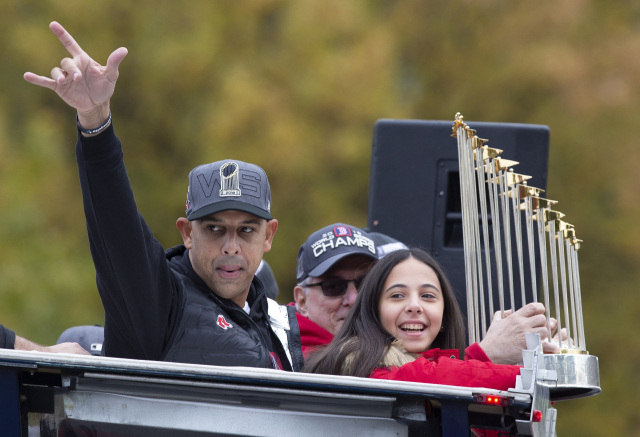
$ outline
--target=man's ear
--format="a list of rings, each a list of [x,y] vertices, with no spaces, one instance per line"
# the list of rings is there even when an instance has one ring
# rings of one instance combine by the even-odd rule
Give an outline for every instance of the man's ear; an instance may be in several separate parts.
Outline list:
[[[302,315],[308,318],[307,297],[304,289],[300,286],[296,286],[294,289],[294,299],[296,303],[296,307],[298,312]]]
[[[272,246],[272,242],[278,227],[278,221],[275,219],[267,221],[266,227],[264,250],[265,253],[270,251]]]
[[[186,217],[181,217],[176,220],[176,225],[182,236],[184,245],[188,249],[192,249],[192,223]]]

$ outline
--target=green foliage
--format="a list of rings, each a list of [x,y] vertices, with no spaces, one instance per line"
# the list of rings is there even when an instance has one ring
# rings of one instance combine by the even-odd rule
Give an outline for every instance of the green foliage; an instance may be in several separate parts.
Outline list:
[[[559,404],[559,435],[636,435],[640,416],[633,401],[640,380],[635,372],[640,353],[634,324],[640,305],[635,293],[640,283],[640,178],[637,140],[640,64],[639,9],[635,3],[576,0],[525,2],[490,0],[452,2],[371,0],[265,0],[225,2],[144,1],[68,2],[5,0],[0,22],[5,30],[0,41],[0,206],[0,322],[37,341],[52,344],[63,329],[72,325],[104,322],[88,246],[74,156],[74,114],[53,92],[27,84],[20,76],[27,70],[46,75],[67,54],[46,26],[54,19],[62,23],[89,54],[102,64],[119,45],[129,48],[112,103],[115,127],[125,146],[125,158],[140,210],[165,248],[181,242],[173,221],[182,214],[189,170],[198,164],[231,157],[260,164],[269,175],[273,193],[273,212],[281,224],[272,252],[266,256],[280,282],[282,303],[291,300],[297,249],[309,233],[334,221],[365,225],[371,133],[376,118],[451,119],[458,110],[469,120],[547,124],[552,132],[548,189],[585,242],[580,253],[588,349],[600,358],[602,396]]]

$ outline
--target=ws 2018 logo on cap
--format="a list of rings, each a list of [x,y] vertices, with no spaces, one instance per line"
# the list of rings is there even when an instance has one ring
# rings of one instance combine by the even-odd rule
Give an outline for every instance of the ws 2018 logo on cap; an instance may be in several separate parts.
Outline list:
[[[233,162],[226,162],[220,169],[221,189],[219,193],[219,197],[237,197],[241,196],[241,192],[239,184],[239,167],[237,163]]]
[[[334,236],[337,237],[341,237],[352,236],[352,233],[350,228],[344,226],[341,226],[333,228]]]
[[[217,322],[218,326],[219,326],[225,330],[229,328],[232,328],[233,326],[232,324],[228,323],[223,315],[218,315],[217,320]]]

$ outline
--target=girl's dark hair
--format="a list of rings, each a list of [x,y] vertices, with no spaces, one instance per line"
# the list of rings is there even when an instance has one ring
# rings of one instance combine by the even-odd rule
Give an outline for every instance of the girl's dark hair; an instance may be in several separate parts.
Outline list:
[[[364,279],[354,305],[339,331],[329,345],[313,353],[306,361],[303,372],[368,377],[383,359],[395,338],[382,327],[378,313],[379,303],[385,282],[394,267],[403,261],[413,258],[422,262],[434,270],[439,280],[444,300],[443,329],[433,341],[431,348],[456,349],[463,349],[465,345],[465,329],[463,319],[455,295],[449,282],[438,263],[428,254],[421,249],[414,248],[395,251],[385,256],[372,267]],[[349,365],[345,366],[346,357],[349,357]]]

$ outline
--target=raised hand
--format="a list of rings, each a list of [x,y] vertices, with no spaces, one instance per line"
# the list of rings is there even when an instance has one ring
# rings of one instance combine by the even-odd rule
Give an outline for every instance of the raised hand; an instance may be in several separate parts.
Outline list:
[[[109,110],[109,101],[114,92],[115,84],[119,74],[118,66],[127,54],[127,49],[123,47],[117,49],[109,56],[106,66],[102,66],[95,61],[84,51],[67,31],[58,22],[52,22],[49,27],[59,39],[72,57],[63,59],[58,67],[53,68],[51,72],[51,78],[28,72],[24,74],[24,79],[31,83],[54,90],[66,103],[77,110],[81,125],[86,128],[94,128],[99,126],[108,118]]]

